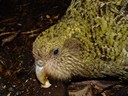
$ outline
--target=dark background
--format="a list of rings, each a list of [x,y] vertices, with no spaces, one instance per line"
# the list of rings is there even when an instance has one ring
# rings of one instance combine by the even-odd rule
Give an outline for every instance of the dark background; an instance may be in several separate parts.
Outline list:
[[[65,96],[66,92],[65,86],[62,83],[53,81],[53,86],[48,89],[41,89],[40,84],[36,78],[34,71],[34,60],[32,56],[32,44],[35,39],[38,35],[40,33],[47,28],[54,24],[64,15],[65,11],[69,5],[70,4],[70,0],[0,0],[0,96]]]

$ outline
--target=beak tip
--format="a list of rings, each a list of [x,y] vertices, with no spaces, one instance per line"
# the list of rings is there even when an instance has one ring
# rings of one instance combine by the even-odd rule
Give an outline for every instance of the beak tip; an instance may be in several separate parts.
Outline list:
[[[37,65],[34,67],[36,67],[35,69],[36,73],[36,76],[38,80],[42,83],[41,86],[43,88],[49,88],[51,85],[44,71],[44,67],[41,67]]]
[[[49,88],[51,85],[48,79],[45,83],[46,84],[42,84],[41,87],[45,88]]]

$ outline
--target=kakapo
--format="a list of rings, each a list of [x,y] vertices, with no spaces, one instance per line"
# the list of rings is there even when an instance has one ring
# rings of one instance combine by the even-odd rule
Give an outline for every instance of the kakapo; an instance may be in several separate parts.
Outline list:
[[[36,71],[37,78],[42,82],[42,76],[46,77],[45,80],[50,77],[61,80],[66,80],[70,79],[74,76],[81,76],[89,78],[100,78],[108,76],[117,76],[121,79],[127,79],[128,77],[128,15],[126,11],[128,11],[126,7],[128,5],[128,1],[126,0],[72,0],[70,5],[67,10],[65,14],[59,22],[42,32],[36,39],[33,44],[33,55],[35,59]]]

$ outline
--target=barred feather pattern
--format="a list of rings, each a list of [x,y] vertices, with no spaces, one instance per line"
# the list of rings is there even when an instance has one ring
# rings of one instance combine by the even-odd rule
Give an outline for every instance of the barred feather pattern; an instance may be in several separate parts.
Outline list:
[[[59,22],[43,32],[37,37],[33,44],[33,52],[35,60],[42,60],[45,64],[43,65],[45,71],[48,76],[59,79],[63,80],[72,78],[72,76],[76,76],[78,75],[90,78],[100,78],[108,76],[119,76],[120,79],[127,79],[128,77],[128,23],[128,19],[127,8],[126,7],[128,4],[127,0],[72,0],[71,4],[67,10],[65,15],[64,16]],[[59,52],[57,55],[53,54],[53,53],[57,48]]]

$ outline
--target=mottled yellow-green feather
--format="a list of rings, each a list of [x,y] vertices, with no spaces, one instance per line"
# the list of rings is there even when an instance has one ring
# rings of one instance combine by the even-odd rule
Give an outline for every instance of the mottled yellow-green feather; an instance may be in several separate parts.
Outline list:
[[[46,72],[52,77],[60,79],[67,79],[72,77],[73,76],[80,75],[85,77],[94,78],[104,77],[108,75],[113,76],[119,76],[119,78],[128,78],[128,43],[128,15],[126,12],[126,4],[128,4],[128,0],[76,0],[72,0],[71,3],[64,16],[58,23],[47,29],[39,35],[36,39],[33,44],[33,53],[36,60],[41,60],[45,62],[46,64],[44,68],[45,69],[46,67]],[[52,52],[59,47],[60,52],[57,56],[53,56]],[[71,40],[77,44],[70,42],[70,44],[66,44]],[[61,62],[60,58],[64,60]],[[72,47],[73,48],[68,48],[68,47]]]

